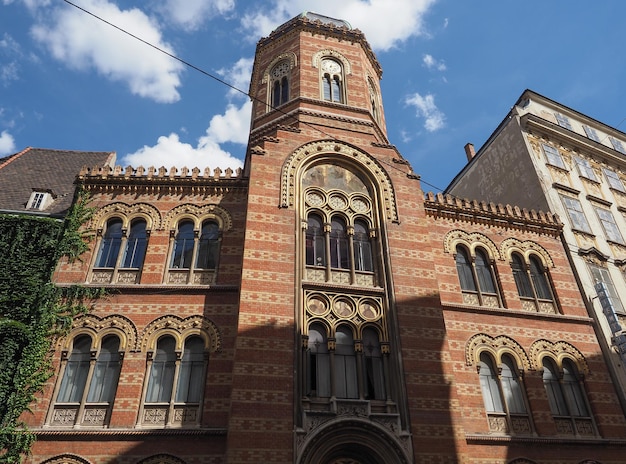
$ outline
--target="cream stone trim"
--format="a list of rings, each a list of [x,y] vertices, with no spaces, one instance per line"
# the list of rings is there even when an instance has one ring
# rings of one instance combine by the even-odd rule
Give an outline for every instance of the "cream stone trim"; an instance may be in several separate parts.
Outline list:
[[[41,464],[90,464],[90,461],[81,457],[77,455],[71,454],[64,454],[59,456],[51,458],[42,462]]]
[[[527,264],[531,255],[537,255],[542,261],[544,266],[548,268],[555,267],[554,263],[546,249],[542,246],[532,241],[521,241],[515,238],[507,238],[500,245],[501,256],[511,261],[513,252],[517,252],[524,257],[524,260]]]
[[[287,52],[279,55],[273,59],[270,63],[265,69],[262,76],[262,83],[265,84],[270,82],[270,72],[279,62],[284,61],[289,61],[290,66],[290,70],[298,66],[298,62],[297,55],[292,52]]]
[[[580,374],[588,374],[589,370],[587,362],[582,353],[575,347],[568,342],[562,341],[552,342],[543,338],[534,342],[530,348],[530,356],[533,368],[537,370],[542,369],[542,360],[546,355],[556,362],[558,370],[562,372],[563,366],[563,361],[567,359],[573,362],[576,366]]]
[[[491,260],[502,260],[501,255],[496,245],[489,238],[482,234],[476,232],[470,233],[460,230],[452,230],[445,235],[444,242],[444,251],[447,253],[456,253],[456,247],[460,244],[464,245],[469,251],[471,256],[474,257],[476,248],[479,247],[486,249]]]
[[[138,332],[136,327],[132,321],[124,316],[116,314],[111,315],[101,318],[92,314],[87,314],[74,319],[71,330],[67,336],[62,338],[57,341],[57,349],[71,351],[74,339],[83,334],[90,336],[92,340],[92,350],[97,350],[101,345],[102,339],[109,335],[116,335],[120,341],[119,351],[132,351],[137,349]]]
[[[323,49],[314,54],[312,58],[312,66],[319,69],[322,59],[327,58],[333,58],[342,63],[343,75],[348,75],[352,74],[351,65],[348,59],[344,57],[341,53],[331,49]]]
[[[374,157],[359,149],[343,142],[332,140],[320,140],[307,143],[296,149],[283,165],[281,176],[281,193],[280,206],[284,208],[294,207],[296,200],[296,192],[300,193],[300,181],[303,171],[315,162],[339,162],[361,171],[368,179],[376,189],[383,208],[383,216],[392,221],[398,221],[398,215],[394,188],[387,173]]]
[[[173,229],[180,220],[185,219],[191,219],[194,223],[194,229],[200,230],[204,220],[209,219],[213,219],[217,221],[219,226],[220,231],[232,229],[232,216],[227,210],[217,205],[212,204],[200,206],[191,204],[184,204],[176,207],[167,212],[163,220],[164,230]]]
[[[91,220],[92,227],[102,229],[110,218],[119,217],[123,222],[123,229],[129,228],[132,220],[138,218],[143,218],[146,222],[146,230],[159,229],[162,227],[162,220],[159,210],[152,205],[145,203],[128,204],[121,202],[115,202],[98,209]]]
[[[174,315],[166,315],[155,320],[148,324],[142,333],[140,339],[140,345],[141,351],[154,351],[156,348],[157,340],[164,335],[171,335],[176,341],[176,350],[183,351],[185,339],[193,335],[201,336],[205,343],[205,349],[211,353],[220,351],[221,347],[221,337],[218,327],[210,320],[202,316],[191,316],[184,319]]]
[[[510,337],[502,335],[495,337],[480,333],[482,334],[477,334],[470,338],[466,344],[465,350],[466,366],[478,365],[481,353],[485,351],[489,352],[495,360],[497,365],[501,364],[503,355],[509,355],[514,359],[518,369],[520,372],[530,370],[532,366],[530,359],[520,344]]]

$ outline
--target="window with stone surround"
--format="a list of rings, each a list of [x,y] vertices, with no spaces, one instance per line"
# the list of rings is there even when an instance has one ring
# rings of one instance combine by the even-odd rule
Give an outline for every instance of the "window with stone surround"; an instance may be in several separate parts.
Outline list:
[[[542,144],[542,148],[547,160],[548,164],[558,167],[562,169],[567,169],[560,153],[557,148],[547,144]]]
[[[590,161],[586,159],[579,156],[574,156],[573,158],[577,166],[578,171],[581,176],[590,180],[597,182],[598,180],[592,167]]]
[[[581,202],[576,198],[564,195],[561,195],[562,202],[566,210],[571,223],[572,228],[576,230],[584,232],[591,233],[591,230],[585,215],[582,208]]]
[[[71,352],[63,351],[59,383],[55,395],[55,400],[47,422],[52,426],[65,427],[79,426],[84,427],[92,426],[101,427],[108,425],[112,409],[121,368],[122,356],[120,349],[120,340],[117,335],[109,334],[96,341],[89,335],[85,334],[79,334],[73,338]]]
[[[555,421],[558,434],[565,435],[588,436],[596,434],[587,399],[582,378],[574,362],[567,358],[563,360],[560,369],[555,359],[545,355],[542,360],[543,372],[543,382],[552,415]]]
[[[344,75],[343,68],[340,62],[331,58],[323,58],[320,65],[321,73],[321,88],[322,98],[327,101],[338,103],[345,103],[344,86]]]
[[[455,258],[456,266],[463,295],[464,303],[483,306],[498,307],[502,306],[500,293],[496,283],[494,266],[486,250],[476,246],[473,256],[464,245],[457,245],[456,249]]]
[[[555,113],[555,115],[558,125],[564,128],[571,130],[573,130],[572,126],[568,117],[559,113]]]
[[[272,110],[286,103],[290,98],[290,82],[291,66],[289,60],[283,60],[276,64],[270,71],[270,80],[269,84],[270,88],[270,97],[269,104]]]
[[[555,300],[547,269],[545,265],[539,256],[532,254],[526,259],[519,253],[512,253],[511,258],[511,266],[518,293],[522,301],[523,309],[531,310],[544,313],[556,313],[557,311]]]
[[[606,236],[607,240],[615,243],[624,244],[624,240],[617,224],[613,215],[610,210],[596,206],[594,209],[602,226]]]
[[[626,193],[626,189],[618,173],[612,170],[607,168],[603,168],[602,170],[607,180],[609,187],[622,193]]]

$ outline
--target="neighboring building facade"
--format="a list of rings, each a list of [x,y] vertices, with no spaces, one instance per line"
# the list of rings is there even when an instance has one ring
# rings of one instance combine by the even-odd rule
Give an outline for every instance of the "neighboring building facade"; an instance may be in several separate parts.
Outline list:
[[[626,183],[626,134],[527,89],[496,131],[472,158],[472,147],[467,147],[469,162],[445,191],[456,196],[473,198],[496,203],[514,202],[521,207],[554,212],[564,221],[563,239],[590,313],[597,325],[601,344],[615,381],[619,386],[622,408],[626,411],[626,337],[621,333],[626,326]],[[612,309],[606,305],[606,299],[598,297],[597,282],[604,283],[604,291],[610,297]]]
[[[27,462],[53,464],[138,464],[279,463],[317,464],[622,462],[626,446],[626,423],[561,240],[562,225],[553,215],[423,194],[411,167],[388,141],[379,83],[383,71],[361,32],[340,21],[308,12],[287,22],[258,43],[250,89],[254,99],[251,132],[243,171],[91,167],[80,172],[78,182],[91,193],[97,212],[87,227],[97,231],[92,249],[79,263],[61,263],[54,278],[59,285],[78,283],[109,288],[109,296],[96,302],[91,312],[75,320],[70,334],[57,340],[52,362],[57,372],[27,420],[39,437]]]

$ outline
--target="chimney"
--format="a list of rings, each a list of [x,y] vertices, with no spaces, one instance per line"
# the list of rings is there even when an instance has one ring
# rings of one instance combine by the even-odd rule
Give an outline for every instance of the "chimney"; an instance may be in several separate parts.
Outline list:
[[[472,160],[475,156],[476,155],[474,147],[475,146],[471,143],[467,143],[464,147],[468,162]]]

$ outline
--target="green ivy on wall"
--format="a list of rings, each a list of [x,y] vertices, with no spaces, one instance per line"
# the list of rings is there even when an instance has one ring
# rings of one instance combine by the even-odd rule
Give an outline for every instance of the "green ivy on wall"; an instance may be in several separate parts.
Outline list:
[[[67,332],[75,315],[88,309],[89,304],[102,294],[102,290],[76,286],[65,288],[55,286],[51,281],[51,276],[58,261],[62,256],[75,261],[87,248],[86,237],[79,232],[80,226],[89,219],[94,210],[88,206],[88,194],[81,190],[77,195],[73,208],[63,222],[53,219],[24,215],[0,215],[0,461],[9,464],[20,463],[24,455],[28,453],[35,437],[20,420],[52,374],[50,359],[51,342],[53,337]]]

